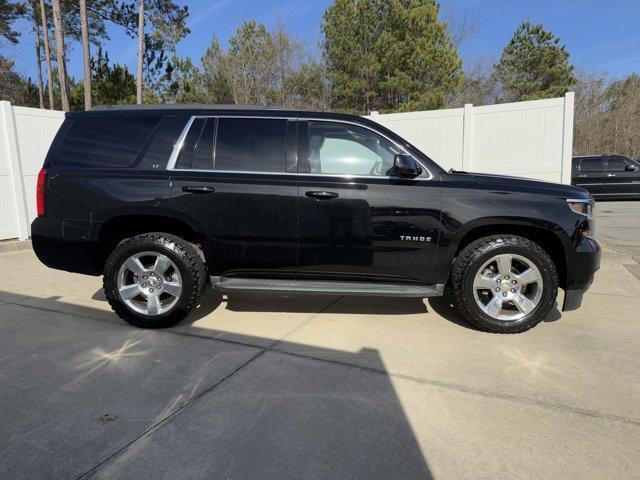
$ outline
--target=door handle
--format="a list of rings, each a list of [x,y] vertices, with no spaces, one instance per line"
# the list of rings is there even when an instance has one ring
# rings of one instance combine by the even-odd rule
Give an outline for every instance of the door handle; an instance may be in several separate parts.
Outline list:
[[[335,192],[325,191],[307,191],[304,195],[311,198],[315,198],[319,200],[329,200],[334,198],[338,198],[339,194]]]
[[[215,192],[215,188],[210,186],[183,186],[182,189],[183,192],[198,194],[204,194],[211,193]]]
[[[606,175],[609,177],[614,177],[617,175],[610,173]]]

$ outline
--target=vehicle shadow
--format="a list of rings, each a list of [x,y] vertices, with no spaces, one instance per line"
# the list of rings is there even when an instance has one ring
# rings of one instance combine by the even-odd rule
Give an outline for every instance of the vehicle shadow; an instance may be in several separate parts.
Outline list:
[[[378,350],[365,347],[356,352],[314,347],[293,342],[240,335],[227,331],[203,331],[190,317],[180,330],[143,330],[132,327],[104,310],[62,302],[57,298],[41,298],[0,292],[0,298],[9,304],[0,306],[0,350],[9,361],[0,364],[3,389],[13,394],[0,396],[0,424],[5,432],[0,442],[0,476],[11,478],[37,478],[54,472],[57,478],[77,477],[89,471],[93,478],[191,478],[202,475],[209,478],[348,479],[432,479],[428,463]],[[232,297],[226,306],[240,312],[284,308],[287,299]],[[407,312],[427,311],[423,303],[398,298],[389,303],[371,303],[366,311],[387,312],[394,308]],[[222,298],[210,295],[194,314],[201,318],[214,310]],[[338,311],[353,312],[353,306]],[[365,370],[354,365],[369,364]]]
[[[315,313],[316,302],[308,301],[311,299],[326,298],[329,303],[333,299],[339,300],[340,296],[317,296],[305,294],[283,295],[276,295],[267,293],[251,294],[238,293],[226,295],[214,292],[207,292],[203,297],[200,305],[182,322],[192,324],[214,312],[224,301],[226,310],[237,312],[275,312],[298,313]],[[331,313],[336,314],[399,315],[418,314],[428,314],[427,304],[437,314],[448,321],[461,327],[473,330],[479,330],[463,317],[453,305],[451,297],[447,293],[440,297],[432,297],[427,299],[391,297],[360,297],[361,301],[349,302],[337,301],[331,305]],[[556,303],[543,322],[550,323],[559,320],[562,316]],[[92,299],[107,301],[101,288],[93,294]]]

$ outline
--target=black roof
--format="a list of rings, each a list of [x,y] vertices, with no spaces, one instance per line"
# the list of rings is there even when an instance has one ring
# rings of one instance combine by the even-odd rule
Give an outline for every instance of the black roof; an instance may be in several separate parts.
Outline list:
[[[261,110],[274,111],[291,111],[299,112],[303,110],[291,108],[283,106],[251,106],[224,104],[159,104],[137,105],[99,105],[92,107],[90,111],[107,111],[120,110],[124,111],[165,110],[214,110],[253,111]]]

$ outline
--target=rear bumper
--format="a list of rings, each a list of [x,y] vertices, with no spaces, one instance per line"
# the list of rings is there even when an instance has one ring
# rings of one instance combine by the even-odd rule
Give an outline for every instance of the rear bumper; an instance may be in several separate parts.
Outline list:
[[[581,305],[582,299],[584,294],[592,284],[595,274],[600,267],[601,251],[601,247],[594,239],[583,238],[577,246],[572,258],[568,263],[567,281],[562,311],[570,311],[578,309]]]
[[[90,275],[100,275],[101,271],[96,261],[97,257],[97,243],[93,236],[95,229],[95,223],[84,221],[62,221],[64,220],[37,217],[31,225],[32,244],[35,254],[42,263],[51,268]]]

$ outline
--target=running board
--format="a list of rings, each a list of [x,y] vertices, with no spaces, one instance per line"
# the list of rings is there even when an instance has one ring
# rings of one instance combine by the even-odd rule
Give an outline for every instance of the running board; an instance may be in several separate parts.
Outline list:
[[[445,285],[440,284],[424,285],[377,283],[323,281],[305,280],[262,279],[250,278],[222,277],[212,276],[211,281],[213,288],[220,293],[243,292],[259,292],[284,294],[301,293],[339,295],[374,296],[411,297],[418,298],[442,296]]]

